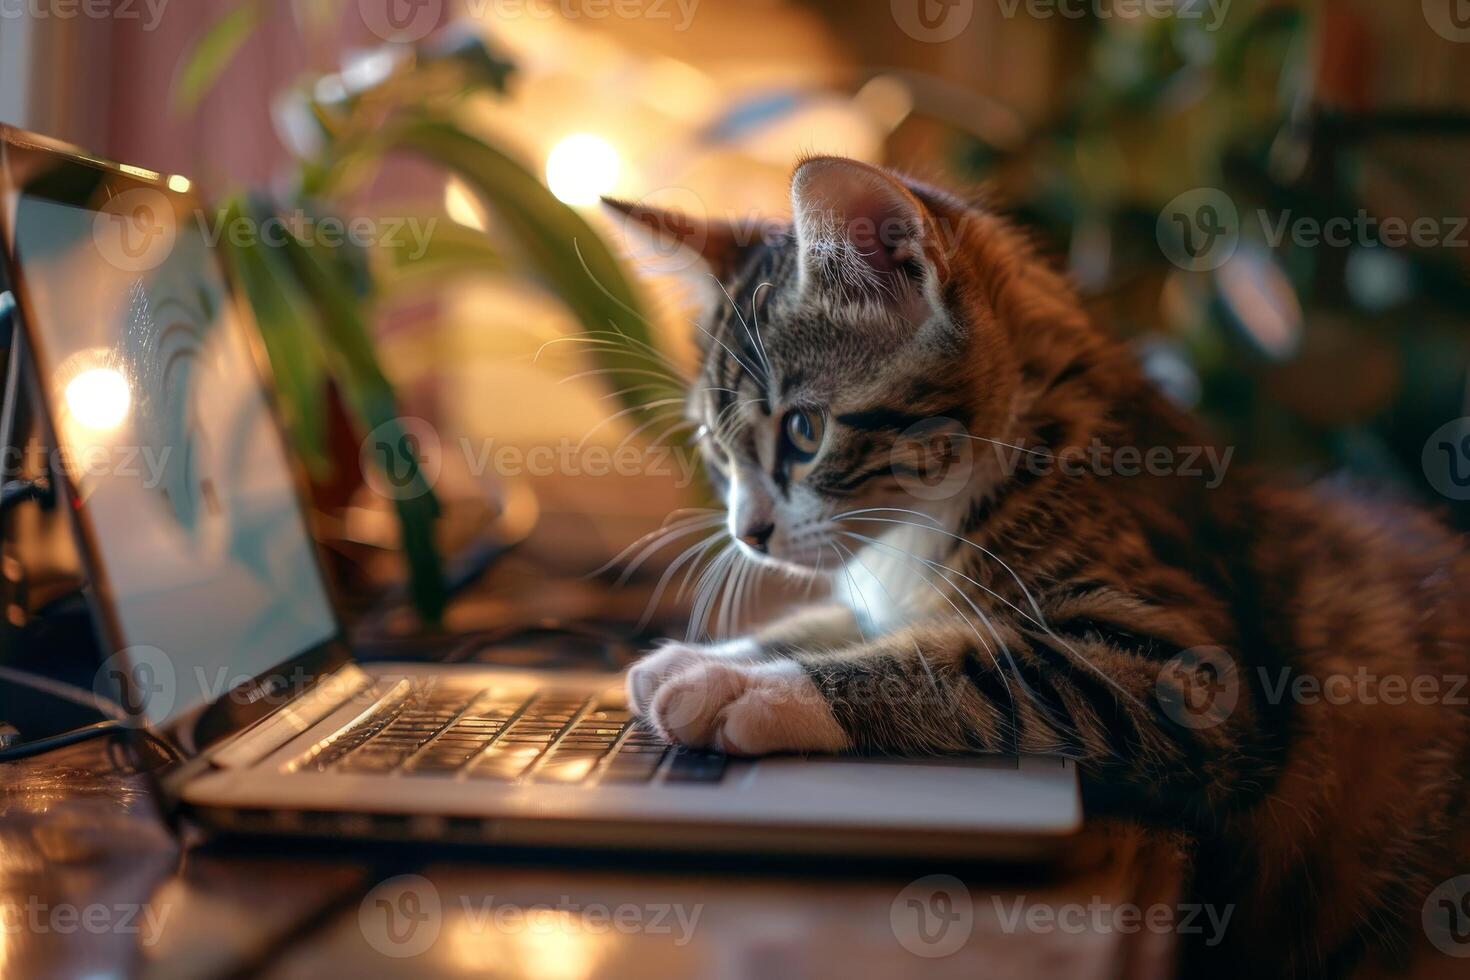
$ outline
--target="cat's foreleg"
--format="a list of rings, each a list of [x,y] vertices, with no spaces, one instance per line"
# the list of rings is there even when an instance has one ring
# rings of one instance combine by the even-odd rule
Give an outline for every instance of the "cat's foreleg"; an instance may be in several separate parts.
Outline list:
[[[873,753],[920,754],[951,752],[1052,753],[1069,755],[1125,793],[1196,807],[1220,801],[1240,788],[1241,769],[1259,735],[1246,688],[1239,703],[1219,718],[1185,716],[1177,710],[1193,703],[1188,679],[1172,669],[1162,643],[1128,633],[1129,643],[994,624],[988,630],[958,619],[914,624],[870,641],[826,653],[799,652],[764,662],[714,661],[664,678],[644,712],[672,740],[745,754],[852,749]]]

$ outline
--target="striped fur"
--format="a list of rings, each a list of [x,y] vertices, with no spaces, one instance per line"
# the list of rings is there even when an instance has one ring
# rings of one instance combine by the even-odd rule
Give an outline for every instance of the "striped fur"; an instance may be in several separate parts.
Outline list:
[[[1297,485],[1246,472],[1182,473],[1186,457],[1229,459],[1145,380],[1123,346],[1090,323],[1065,282],[1001,219],[941,192],[856,163],[818,158],[797,168],[792,229],[742,249],[702,340],[706,364],[688,400],[739,536],[741,513],[774,522],[768,553],[747,557],[829,580],[839,603],[803,609],[741,641],[710,647],[671,645],[632,671],[634,702],[675,739],[749,752],[849,749],[904,754],[978,750],[1062,753],[1079,760],[1091,812],[1117,812],[1188,832],[1197,843],[1197,899],[1236,909],[1224,946],[1192,952],[1186,975],[1336,976],[1395,967],[1415,944],[1424,896],[1443,878],[1470,871],[1470,856],[1452,849],[1464,822],[1470,717],[1455,679],[1470,675],[1470,562],[1460,541],[1428,515],[1333,484]],[[1389,704],[1379,693],[1332,699],[1282,695],[1281,682],[1364,676],[1438,682],[1437,703]],[[795,465],[781,453],[781,420],[801,406],[822,412],[827,427],[820,453]],[[1180,714],[1200,699],[1202,657],[1235,695],[1218,717]],[[1122,449],[1169,451],[1174,471],[1120,473]],[[848,233],[868,218],[889,221],[892,235]]]

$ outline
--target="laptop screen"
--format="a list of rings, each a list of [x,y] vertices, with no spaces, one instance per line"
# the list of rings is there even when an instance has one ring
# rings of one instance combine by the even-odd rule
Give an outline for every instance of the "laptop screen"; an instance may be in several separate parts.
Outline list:
[[[114,185],[103,179],[80,204],[24,191],[10,200],[13,258],[23,280],[23,313],[59,444],[58,470],[65,472],[100,568],[98,587],[123,650],[111,652],[133,682],[131,709],[162,725],[336,636],[337,628],[297,498],[288,455],[261,384],[245,326],[236,312],[200,213],[189,210],[183,197],[129,181]]]

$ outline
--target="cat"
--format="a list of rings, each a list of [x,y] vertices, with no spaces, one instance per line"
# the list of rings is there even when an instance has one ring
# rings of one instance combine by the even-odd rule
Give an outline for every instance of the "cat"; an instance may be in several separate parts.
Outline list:
[[[1309,485],[1247,471],[1145,378],[1128,347],[1091,323],[1070,286],[1020,231],[987,208],[889,171],[838,157],[809,157],[795,168],[791,219],[770,233],[609,201],[631,222],[697,250],[719,288],[712,318],[699,322],[702,369],[686,408],[728,515],[728,531],[744,559],[830,582],[833,595],[739,638],[706,645],[667,642],[633,665],[626,680],[631,705],[672,741],[750,756],[781,752],[944,753],[962,751],[1056,753],[1077,760],[1089,812],[1141,819],[1192,841],[1194,900],[1234,908],[1226,944],[1189,951],[1184,975],[1338,976],[1397,967],[1421,936],[1420,912],[1437,882],[1470,871],[1470,856],[1455,849],[1465,807],[1470,721],[1461,684],[1470,671],[1470,559],[1460,539],[1430,515],[1332,480]]]

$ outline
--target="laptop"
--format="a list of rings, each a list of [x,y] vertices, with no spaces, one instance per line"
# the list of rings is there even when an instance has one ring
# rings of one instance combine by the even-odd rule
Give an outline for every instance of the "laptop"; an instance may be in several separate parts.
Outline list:
[[[411,839],[503,845],[749,853],[762,851],[891,856],[952,855],[1017,858],[1056,850],[1080,827],[1081,807],[1075,766],[1056,758],[988,756],[904,760],[845,757],[735,758],[668,745],[630,711],[619,674],[357,661],[346,644],[308,528],[299,481],[278,421],[252,321],[233,293],[206,214],[188,192],[188,180],[92,159],[66,146],[8,129],[0,142],[1,233],[35,389],[55,443],[58,504],[71,514],[87,567],[87,590],[106,657],[97,681],[143,727],[181,747],[184,758],[161,779],[170,802],[215,829],[244,834]]]

